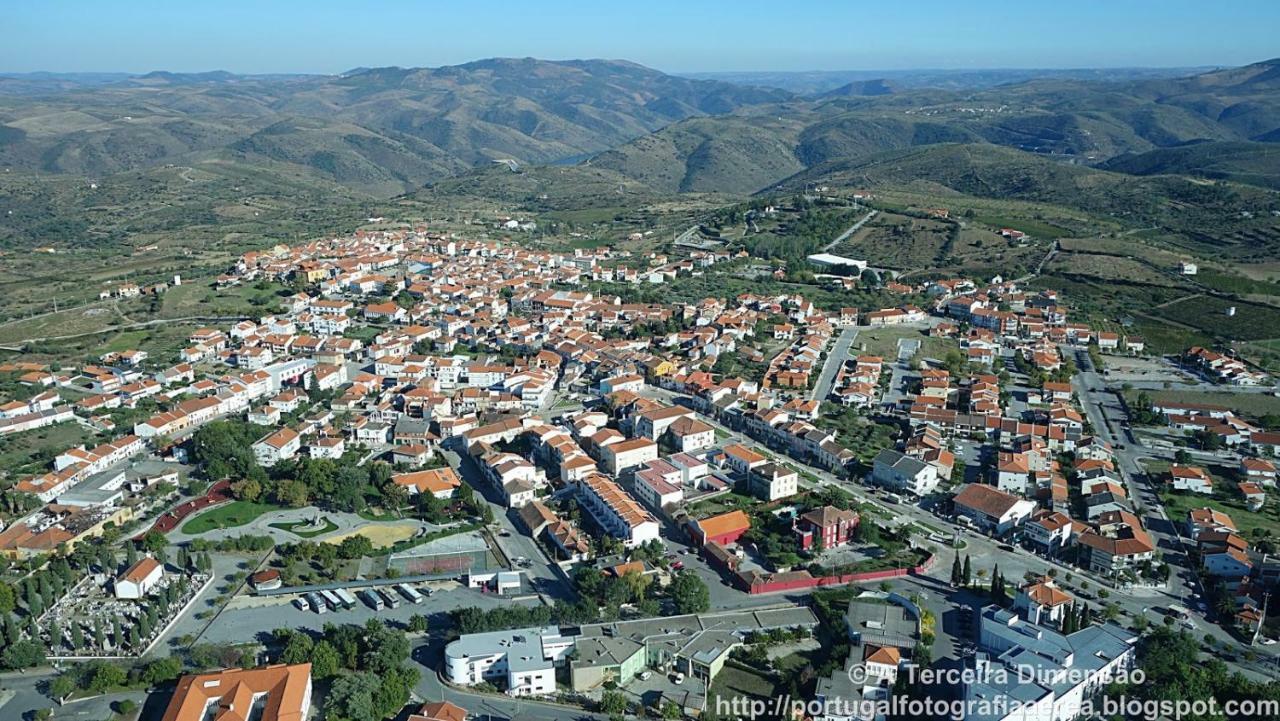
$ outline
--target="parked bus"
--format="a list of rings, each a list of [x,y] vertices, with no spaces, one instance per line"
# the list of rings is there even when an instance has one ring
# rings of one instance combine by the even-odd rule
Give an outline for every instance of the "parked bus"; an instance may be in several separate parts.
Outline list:
[[[408,585],[403,583],[395,585],[395,588],[406,600],[415,605],[421,603],[424,598],[420,593]]]
[[[351,592],[345,589],[337,589],[333,592],[341,601],[345,609],[353,609],[357,604],[357,600]]]
[[[389,588],[377,589],[377,591],[383,598],[388,607],[393,609],[398,608],[401,604],[401,600],[394,590]]]
[[[322,590],[319,593],[322,598],[329,608],[331,610],[337,611],[343,609],[343,604],[340,598],[333,591],[327,590]]]
[[[327,605],[320,595],[314,592],[308,592],[305,597],[309,606],[312,611],[318,614],[322,614],[328,612],[328,607]]]
[[[362,601],[371,608],[376,611],[382,610],[387,606],[380,594],[371,589],[366,589],[359,592],[359,596]]]

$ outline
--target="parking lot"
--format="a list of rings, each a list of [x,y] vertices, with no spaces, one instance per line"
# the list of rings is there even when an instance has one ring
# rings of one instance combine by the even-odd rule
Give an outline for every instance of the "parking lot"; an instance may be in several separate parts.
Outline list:
[[[254,597],[246,602],[240,602],[225,609],[200,637],[199,642],[216,643],[236,643],[254,640],[259,633],[267,633],[276,628],[304,629],[319,632],[325,624],[363,624],[370,619],[406,624],[413,615],[426,615],[432,628],[445,623],[445,615],[456,608],[475,607],[486,610],[510,603],[539,604],[538,598],[530,595],[500,596],[466,588],[456,582],[435,582],[426,585],[434,589],[420,604],[403,603],[397,608],[387,608],[376,611],[360,601],[352,609],[341,609],[319,614],[309,610],[301,610],[293,604],[294,594],[266,597]]]

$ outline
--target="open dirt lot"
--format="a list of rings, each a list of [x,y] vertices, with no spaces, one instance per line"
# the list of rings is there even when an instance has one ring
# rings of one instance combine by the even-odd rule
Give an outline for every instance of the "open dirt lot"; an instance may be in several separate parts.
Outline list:
[[[419,524],[407,521],[403,523],[387,523],[371,524],[347,533],[325,539],[325,543],[339,544],[347,537],[358,535],[363,535],[370,540],[375,548],[383,548],[391,546],[398,542],[412,537],[419,529]]]
[[[1195,379],[1158,359],[1105,355],[1105,368],[1109,371],[1107,381],[1118,383],[1131,382],[1161,382],[1182,383]]]

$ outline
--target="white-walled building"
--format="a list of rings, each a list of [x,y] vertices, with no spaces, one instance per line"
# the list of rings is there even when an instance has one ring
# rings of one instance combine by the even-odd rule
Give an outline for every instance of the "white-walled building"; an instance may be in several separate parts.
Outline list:
[[[256,459],[262,467],[271,467],[277,463],[294,457],[301,448],[301,437],[297,432],[289,428],[281,428],[255,443],[252,448]]]
[[[134,600],[142,599],[151,592],[163,577],[163,565],[153,558],[145,556],[132,566],[115,581],[115,595],[117,599]]]
[[[623,540],[627,547],[634,547],[659,538],[659,525],[652,515],[641,506],[639,502],[612,480],[602,474],[593,474],[579,481],[579,497],[583,506],[607,533]]]
[[[445,649],[445,677],[451,683],[464,686],[473,686],[487,681],[503,688],[508,695],[517,696],[551,695],[556,691],[555,668],[563,665],[574,647],[574,639],[560,636],[560,630],[552,625],[544,628],[530,628],[465,635],[447,645]]]
[[[907,492],[917,496],[922,496],[932,492],[938,486],[939,480],[937,467],[892,449],[885,449],[880,452],[874,460],[871,478],[875,484],[895,490]]]

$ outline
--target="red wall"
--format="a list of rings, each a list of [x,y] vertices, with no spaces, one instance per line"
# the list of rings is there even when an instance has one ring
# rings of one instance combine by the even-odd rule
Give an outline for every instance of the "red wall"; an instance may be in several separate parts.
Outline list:
[[[878,581],[913,574],[923,574],[932,567],[935,558],[931,556],[920,565],[914,568],[902,568],[879,571],[812,578],[781,582],[764,581],[752,585],[747,589],[750,594],[772,593],[827,586],[845,585],[850,583]],[[739,585],[745,585],[741,580],[738,576]]]
[[[714,536],[708,536],[704,541],[704,546],[708,543],[715,542],[727,547],[737,542],[749,529],[739,530]]]

